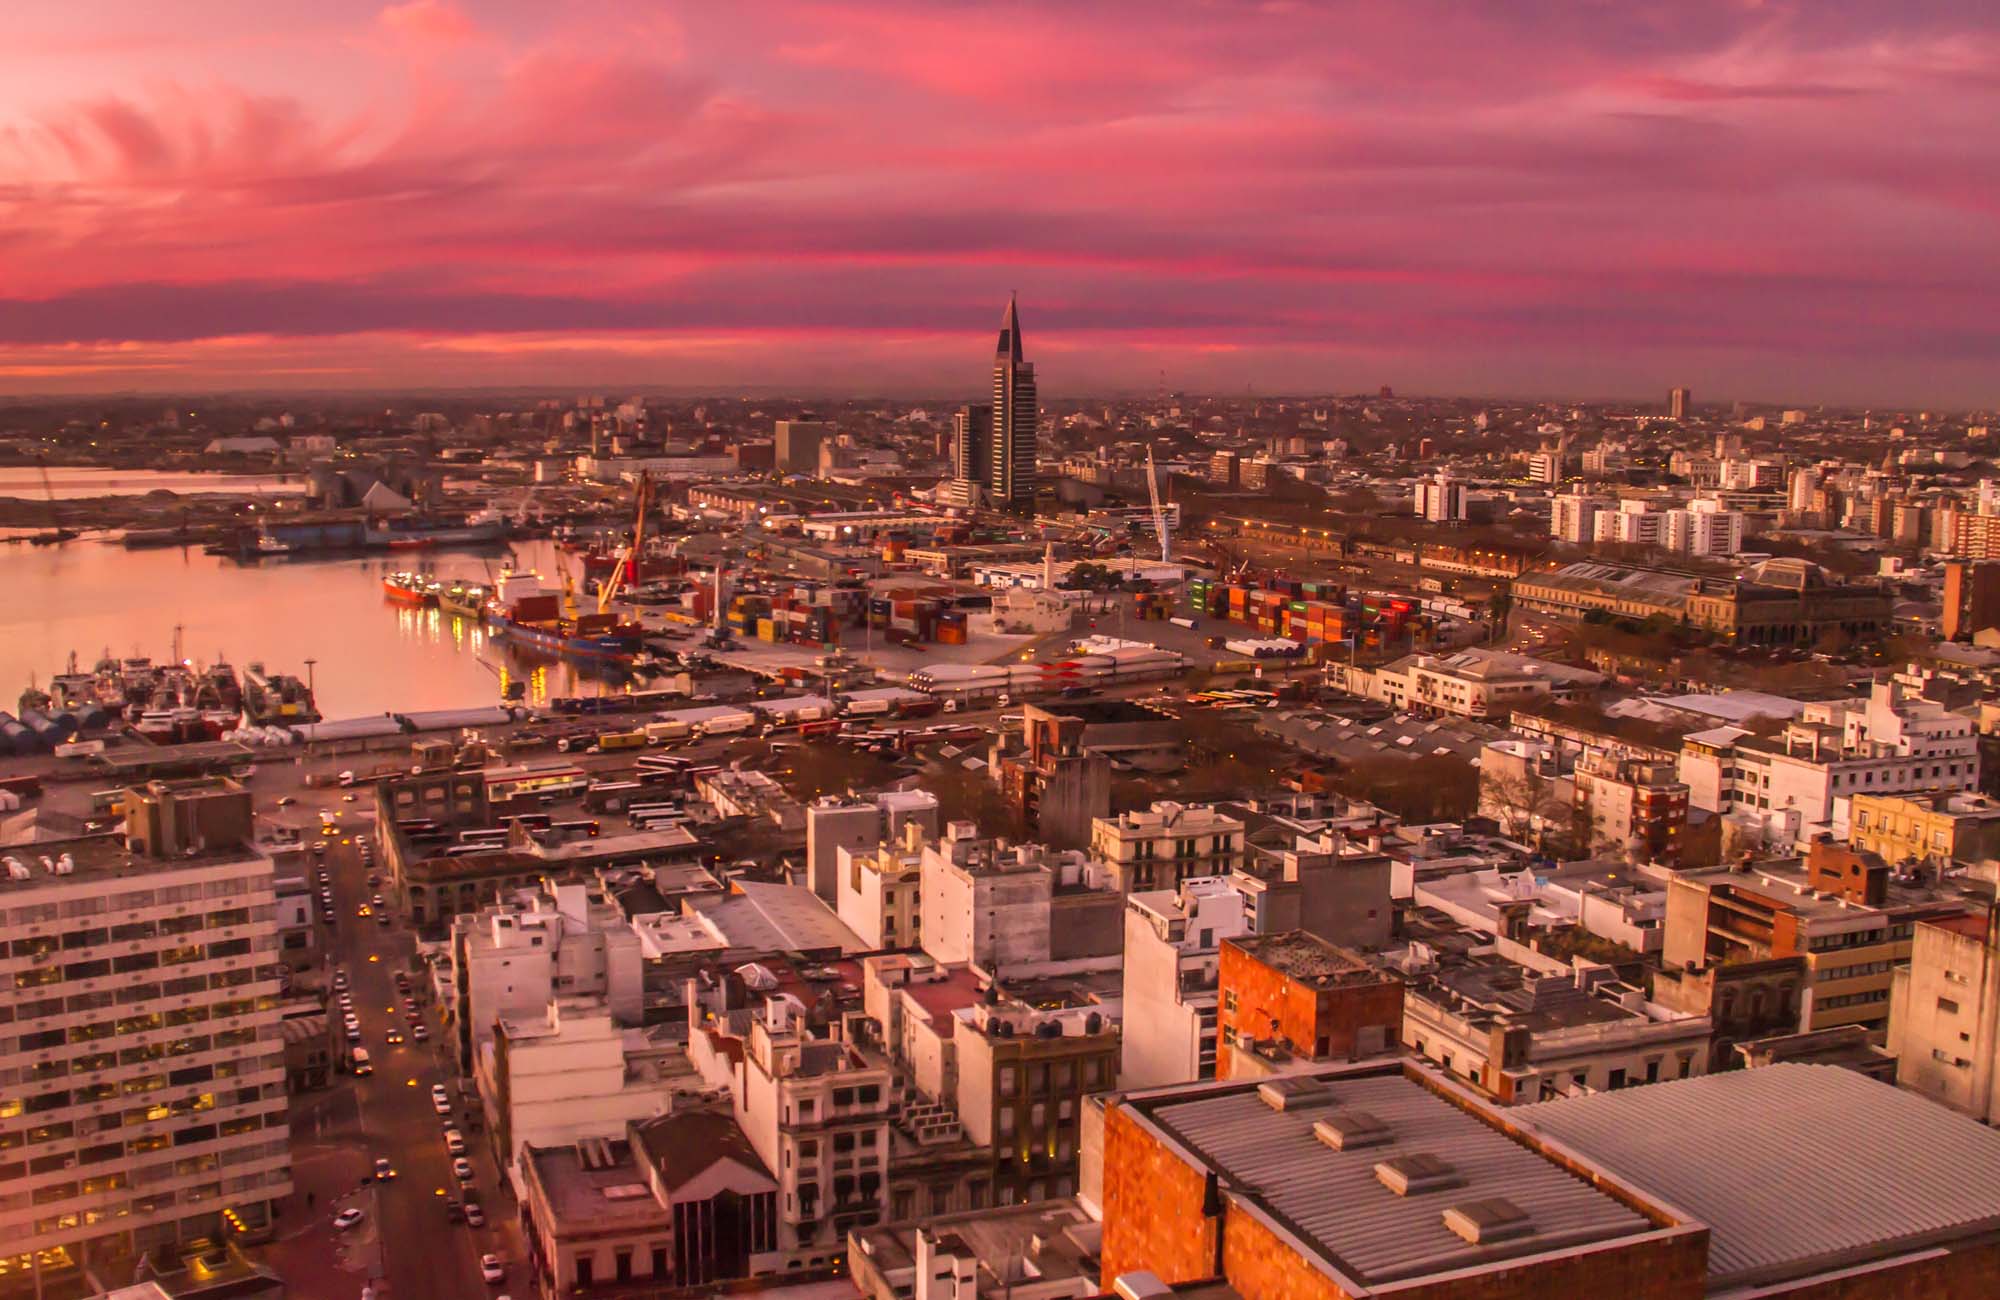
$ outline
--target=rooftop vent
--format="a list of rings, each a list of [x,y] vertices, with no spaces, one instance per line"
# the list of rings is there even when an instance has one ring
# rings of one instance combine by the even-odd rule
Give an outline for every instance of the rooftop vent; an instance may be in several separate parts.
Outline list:
[[[1465,1180],[1450,1162],[1430,1153],[1416,1152],[1393,1157],[1376,1164],[1375,1173],[1380,1182],[1398,1196],[1411,1196],[1464,1185]]]
[[[1490,1197],[1459,1203],[1445,1210],[1442,1216],[1445,1227],[1469,1243],[1477,1245],[1492,1245],[1532,1235],[1535,1230],[1531,1219],[1518,1205],[1503,1197]]]
[[[1303,1110],[1326,1106],[1333,1098],[1325,1085],[1317,1079],[1295,1077],[1274,1079],[1259,1086],[1257,1095],[1272,1109],[1278,1111]]]
[[[1337,1151],[1357,1150],[1386,1144],[1395,1136],[1389,1126],[1371,1113],[1353,1109],[1343,1109],[1332,1112],[1314,1125],[1315,1136],[1324,1144]]]

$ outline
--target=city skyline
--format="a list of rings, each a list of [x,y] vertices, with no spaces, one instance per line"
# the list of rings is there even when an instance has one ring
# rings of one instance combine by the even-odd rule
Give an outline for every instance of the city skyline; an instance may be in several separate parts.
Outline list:
[[[1001,20],[978,9],[907,5],[767,6],[732,16],[613,3],[581,19],[518,4],[332,4],[293,24],[229,3],[21,17],[0,112],[0,196],[11,235],[0,247],[0,394],[597,387],[976,394],[982,378],[964,343],[1009,287],[1031,300],[1055,398],[1099,392],[1411,392],[1656,400],[1677,383],[1711,399],[1954,408],[2000,403],[1989,362],[2000,336],[1982,309],[2000,280],[1992,239],[1994,22],[1951,6],[1689,5],[1659,17],[1567,5],[1493,18],[1344,7],[1021,9]]]

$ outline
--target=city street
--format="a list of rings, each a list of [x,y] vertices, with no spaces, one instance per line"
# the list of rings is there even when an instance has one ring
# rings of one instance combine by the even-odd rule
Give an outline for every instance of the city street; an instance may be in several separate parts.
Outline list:
[[[370,829],[338,790],[304,791],[282,820],[306,824],[309,843],[321,808],[340,811],[341,832],[326,836],[335,907],[328,943],[331,966],[346,969],[365,1046],[375,1070],[368,1077],[336,1072],[331,1088],[296,1099],[291,1113],[296,1193],[280,1218],[278,1238],[264,1253],[290,1284],[290,1293],[308,1300],[354,1300],[371,1283],[376,1296],[401,1298],[519,1296],[531,1294],[511,1196],[506,1194],[484,1143],[468,1130],[454,1072],[446,1065],[446,1032],[412,964],[413,944],[399,919],[386,926],[357,914],[377,890],[368,884],[356,842]],[[485,1226],[475,1229],[447,1218],[447,1197],[465,1199],[467,1191],[453,1176],[442,1133],[448,1122],[434,1111],[430,1088],[438,1082],[447,1087],[475,1174],[470,1192],[485,1213]],[[413,1023],[392,978],[397,970],[408,972],[430,1040],[421,1044],[409,1038]],[[508,1263],[508,1281],[489,1285],[479,1276],[478,1257],[489,1251]],[[345,1232],[333,1228],[333,1216],[351,1206],[363,1210],[363,1221]],[[398,1175],[388,1182],[369,1182],[377,1158],[387,1158]],[[336,1028],[343,1014],[335,1001],[328,1013]],[[401,1044],[385,1041],[392,1026],[404,1035]]]

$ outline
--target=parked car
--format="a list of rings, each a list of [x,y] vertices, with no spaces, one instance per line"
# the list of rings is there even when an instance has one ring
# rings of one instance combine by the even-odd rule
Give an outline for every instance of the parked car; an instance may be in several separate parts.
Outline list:
[[[463,1210],[464,1223],[475,1228],[483,1227],[485,1223],[483,1211],[476,1201],[467,1200]]]
[[[470,1184],[474,1179],[474,1169],[467,1158],[460,1157],[453,1160],[452,1165],[452,1171],[455,1178],[462,1184]]]
[[[506,1274],[504,1266],[497,1255],[489,1253],[481,1256],[480,1267],[482,1278],[490,1284],[497,1284],[505,1281]]]

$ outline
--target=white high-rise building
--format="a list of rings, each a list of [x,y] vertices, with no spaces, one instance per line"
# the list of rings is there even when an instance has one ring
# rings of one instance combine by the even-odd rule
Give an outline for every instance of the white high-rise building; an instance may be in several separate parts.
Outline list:
[[[1808,467],[1795,470],[1790,477],[1787,506],[1790,510],[1803,512],[1813,509],[1814,498],[1821,484],[1821,477],[1816,469]]]
[[[156,783],[124,793],[125,832],[0,849],[0,907],[10,945],[0,957],[0,1042],[0,1252],[85,1263],[108,1254],[127,1255],[204,1236],[220,1241],[269,1228],[274,1204],[291,1193],[286,1074],[278,1001],[281,987],[273,861],[255,846],[249,792],[227,779]]]
[[[1552,497],[1550,536],[1574,544],[1586,544],[1595,539],[1595,519],[1610,506],[1606,498],[1580,493],[1572,493]]]
[[[1430,522],[1454,522],[1466,520],[1469,514],[1466,487],[1441,471],[1432,479],[1420,482],[1415,489],[1414,507],[1416,515]]]
[[[1562,481],[1563,459],[1559,452],[1551,450],[1542,450],[1531,455],[1528,462],[1529,478],[1531,482],[1553,485]]]
[[[1744,519],[1741,513],[1724,509],[1719,501],[1703,498],[1690,502],[1686,508],[1667,513],[1664,545],[1670,550],[1696,556],[1730,556],[1741,551]]]
[[[1604,510],[1598,513],[1593,521],[1594,541],[1638,545],[1661,546],[1665,544],[1665,516],[1652,509],[1648,501],[1627,499],[1619,502],[1616,510]]]

